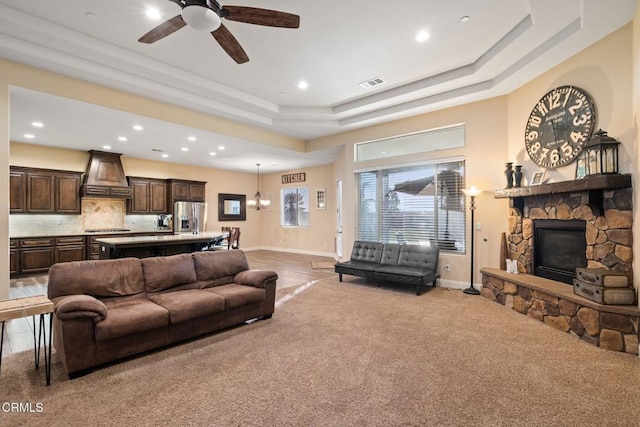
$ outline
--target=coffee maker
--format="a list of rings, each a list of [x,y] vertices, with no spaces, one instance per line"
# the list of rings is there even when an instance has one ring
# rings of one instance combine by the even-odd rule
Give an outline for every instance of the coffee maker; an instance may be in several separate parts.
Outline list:
[[[158,229],[170,229],[171,227],[171,215],[161,214],[157,216],[157,225]]]

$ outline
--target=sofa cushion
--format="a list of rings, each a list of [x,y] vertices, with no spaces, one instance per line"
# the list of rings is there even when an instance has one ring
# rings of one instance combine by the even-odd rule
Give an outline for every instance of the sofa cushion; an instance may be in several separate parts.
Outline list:
[[[197,277],[194,262],[191,254],[180,254],[178,255],[159,257],[151,257],[142,259],[141,261],[144,273],[144,278],[146,291],[152,293],[197,282]]]
[[[213,293],[224,297],[225,301],[225,306],[227,309],[264,301],[266,297],[266,293],[264,288],[257,288],[253,286],[248,286],[236,284],[226,284],[228,285],[223,285],[205,289],[204,291]]]
[[[198,289],[190,289],[149,295],[150,300],[168,310],[170,322],[173,324],[182,322],[199,317],[215,313],[224,311],[225,307],[225,300],[222,296]]]
[[[384,265],[397,265],[400,252],[401,252],[401,247],[406,245],[393,244],[389,243],[384,245],[384,248],[382,253],[381,264]]]
[[[144,280],[143,271],[140,259],[134,258],[122,258],[111,260],[96,260],[78,261],[59,263],[52,266],[49,271],[48,286],[48,297],[52,299],[61,296],[83,294],[101,298],[116,297],[140,294],[144,292]]]
[[[428,269],[435,272],[437,268],[439,254],[439,250],[437,246],[409,245],[402,245],[400,251],[397,264],[399,266]]]
[[[359,241],[355,241],[353,246],[351,255],[350,260],[356,262],[360,262],[379,263],[381,259],[383,250],[383,244],[376,242]]]
[[[97,341],[103,341],[131,334],[163,327],[169,325],[169,312],[164,308],[148,300],[140,298],[136,298],[122,299],[118,299],[104,302],[107,309],[107,318],[97,323],[95,332]]]
[[[379,279],[400,283],[413,284],[415,285],[420,284],[425,284],[436,280],[435,272],[431,269],[395,266],[385,266],[379,268],[374,275]]]
[[[192,254],[194,261],[198,280],[202,282],[208,282],[207,286],[216,285],[220,285],[232,283],[234,276],[238,273],[249,269],[248,263],[244,252],[240,250],[231,250],[227,251],[206,251],[196,252]]]

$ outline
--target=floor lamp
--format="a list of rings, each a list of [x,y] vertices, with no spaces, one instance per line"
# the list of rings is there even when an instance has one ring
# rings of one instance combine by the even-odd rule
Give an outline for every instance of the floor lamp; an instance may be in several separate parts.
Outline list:
[[[479,295],[480,291],[474,287],[474,235],[475,229],[474,212],[476,208],[475,205],[475,197],[479,195],[483,191],[475,187],[477,186],[471,186],[471,188],[462,190],[464,194],[470,197],[471,226],[470,257],[471,255],[470,263],[471,267],[470,272],[470,287],[463,290],[464,294]]]

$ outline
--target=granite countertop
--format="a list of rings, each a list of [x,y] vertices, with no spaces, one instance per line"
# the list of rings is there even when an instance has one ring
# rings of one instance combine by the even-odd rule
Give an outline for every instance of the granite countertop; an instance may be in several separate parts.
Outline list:
[[[102,237],[95,240],[98,242],[113,245],[151,244],[158,244],[178,242],[201,241],[207,241],[219,237],[223,237],[227,235],[227,233],[217,232],[209,232],[205,231],[197,234],[189,233],[184,233],[167,235],[151,236],[110,237]]]
[[[153,230],[137,230],[133,231],[131,230],[101,231],[84,231],[86,230],[71,231],[57,230],[45,232],[39,231],[15,233],[16,234],[10,232],[10,238],[46,238],[68,236],[102,236],[111,234],[116,235],[125,234],[130,235],[152,233],[160,233],[173,234],[173,230],[165,229],[155,229]]]

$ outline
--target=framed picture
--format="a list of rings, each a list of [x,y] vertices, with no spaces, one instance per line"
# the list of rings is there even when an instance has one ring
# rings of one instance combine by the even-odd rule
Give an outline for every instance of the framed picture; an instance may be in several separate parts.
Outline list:
[[[576,163],[575,179],[581,179],[585,177],[586,175],[586,157],[584,153],[577,158]]]
[[[218,221],[246,221],[246,195],[236,194],[232,194],[218,193]]]
[[[326,208],[326,189],[324,188],[320,188],[316,190],[316,209],[321,210],[325,210]]]
[[[531,179],[529,185],[538,185],[543,183],[545,179],[546,172],[546,168],[541,170],[536,171],[532,174]]]

